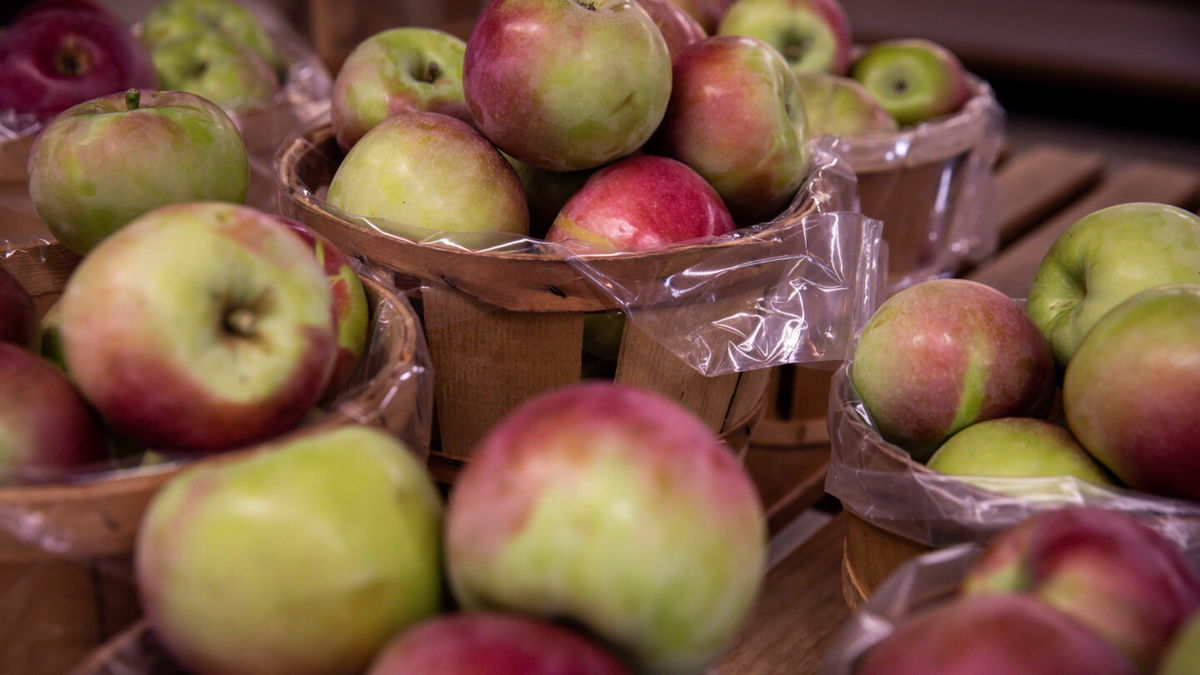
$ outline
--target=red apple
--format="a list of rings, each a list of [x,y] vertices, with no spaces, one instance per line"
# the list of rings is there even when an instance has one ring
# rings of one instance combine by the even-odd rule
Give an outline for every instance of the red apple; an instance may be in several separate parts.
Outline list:
[[[738,223],[751,224],[773,218],[791,200],[807,176],[809,164],[805,110],[793,73],[778,52],[767,44],[751,38],[735,36],[715,36],[692,44],[673,61],[673,85],[668,110],[654,140],[653,151],[683,161],[712,184]]]
[[[33,352],[13,344],[0,342],[0,471],[0,485],[12,482],[31,482],[63,478],[72,469],[103,460],[107,452],[103,432],[97,417],[63,373]]]
[[[222,451],[274,436],[297,425],[326,388],[336,355],[332,300],[326,275],[305,243],[271,216],[248,207],[214,202],[198,202],[161,207],[141,216],[94,248],[75,269],[62,294],[59,330],[68,373],[113,429],[150,447],[198,452]]]
[[[108,13],[65,5],[31,11],[0,32],[0,110],[12,110],[45,120],[80,102],[131,88],[154,88],[156,81],[148,54],[125,25]]]
[[[964,594],[1025,593],[1069,616],[1116,647],[1145,672],[1152,672],[1174,633],[1200,604],[1200,579],[1176,546],[1133,516],[1118,511],[1087,507],[1079,507],[1043,512],[995,537],[969,571],[962,585]]]
[[[492,0],[481,12],[468,39],[464,63],[464,97],[479,130],[502,150],[531,165],[555,171],[572,171],[596,167],[634,152],[648,140],[662,119],[671,90],[671,60],[663,35],[644,10],[632,0]]]
[[[637,0],[638,4],[646,11],[662,34],[672,58],[677,55],[687,46],[708,36],[708,32],[701,26],[699,22],[680,7],[669,0]]]
[[[1063,387],[1063,404],[1068,424],[1082,445],[1131,488],[1173,497],[1200,501],[1200,420],[1195,407],[1200,398],[1200,284],[1175,284],[1155,287],[1138,293],[1107,312],[1092,326],[1067,364]]]
[[[33,343],[38,323],[32,298],[21,284],[4,269],[0,267],[0,342],[9,342],[28,347]]]
[[[621,160],[598,171],[564,205],[546,237],[548,241],[574,241],[585,251],[641,251],[675,243],[726,234],[734,229],[733,220],[717,193],[701,176],[681,162],[663,157],[640,155]]]
[[[366,675],[414,675],[420,673],[444,675],[622,675],[629,672],[614,656],[574,631],[534,617],[501,613],[478,612],[474,613],[441,615],[414,626],[400,633],[379,653]]]
[[[696,20],[709,35],[715,31],[720,21],[734,0],[668,0],[673,4],[679,7]]]
[[[1020,596],[988,595],[961,598],[922,612],[901,623],[883,640],[868,651],[854,671],[856,675],[1136,675],[1140,672],[1118,651],[1071,618],[1032,598]]]
[[[935,279],[913,285],[893,295],[880,305],[860,334],[851,368],[851,380],[882,437],[907,449],[919,461],[924,461],[950,435],[974,422],[1001,417],[1028,416],[1037,417],[1047,413],[1055,395],[1056,375],[1048,341],[1014,300],[987,285],[961,279]]]
[[[761,585],[765,555],[765,518],[756,490],[739,461],[694,414],[658,394],[610,383],[584,383],[541,395],[511,412],[483,438],[451,493],[446,526],[447,569],[454,595],[466,610],[503,610],[561,619],[583,627],[618,650],[636,669],[654,672],[702,672],[734,638]]]
[[[279,220],[296,232],[312,250],[327,276],[332,297],[338,349],[334,368],[325,394],[336,394],[345,386],[354,372],[367,344],[369,323],[369,308],[365,291],[351,260],[326,237],[298,221],[278,215]]]

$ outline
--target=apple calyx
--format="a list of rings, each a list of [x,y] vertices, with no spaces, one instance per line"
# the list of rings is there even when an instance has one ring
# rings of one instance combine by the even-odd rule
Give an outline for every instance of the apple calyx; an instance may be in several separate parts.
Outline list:
[[[254,337],[257,321],[257,315],[252,309],[244,307],[239,307],[227,313],[223,320],[223,326],[226,332],[237,337]]]
[[[139,109],[140,105],[140,91],[136,89],[132,88],[125,91],[125,102],[127,111],[133,111]]]
[[[80,77],[91,71],[91,64],[86,51],[77,47],[75,36],[68,36],[56,53],[53,62],[55,70],[60,74],[70,77]]]
[[[812,40],[796,31],[789,31],[782,39],[781,53],[789,63],[794,63],[802,60],[804,56],[808,54],[812,47]]]
[[[443,74],[443,70],[438,63],[431,61],[421,67],[414,74],[414,78],[418,81],[431,84],[436,82]]]

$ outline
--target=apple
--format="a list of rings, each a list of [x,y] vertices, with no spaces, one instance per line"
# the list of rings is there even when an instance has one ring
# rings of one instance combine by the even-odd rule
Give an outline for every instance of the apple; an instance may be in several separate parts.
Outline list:
[[[1028,293],[1027,311],[1050,340],[1057,362],[1064,367],[1097,320],[1117,305],[1138,292],[1157,285],[1200,281],[1200,216],[1167,204],[1136,202],[1116,205],[1092,212],[1071,225],[1059,235],[1042,259]]]
[[[0,111],[9,110],[45,121],[77,103],[130,88],[150,88],[156,85],[154,72],[147,53],[121,21],[112,14],[63,5],[36,9],[15,20],[0,32]]]
[[[856,136],[874,132],[895,132],[898,126],[895,120],[863,86],[853,79],[825,73],[806,72],[796,74],[796,79],[805,108],[809,134],[815,136],[830,134],[845,136]]]
[[[891,296],[879,306],[861,332],[850,369],[851,380],[882,437],[908,450],[917,461],[925,461],[946,438],[971,424],[993,418],[1020,416],[1042,417],[1053,403],[1057,377],[1047,341],[1015,300],[984,284],[962,279],[932,279],[910,286]]]
[[[51,233],[68,248],[81,256],[138,215],[170,203],[211,200],[241,203],[245,200],[249,177],[249,163],[245,147],[237,127],[217,105],[187,92],[130,90],[78,104],[60,114],[37,136],[29,156],[29,195],[37,211]]]
[[[1096,675],[1136,675],[1140,672],[1121,654],[1078,622],[1033,598],[1017,595],[987,595],[959,598],[923,611],[902,622],[880,642],[869,649],[854,670],[855,675],[1062,675],[1069,673]]]
[[[715,31],[721,19],[734,0],[668,0],[673,4],[679,7],[698,22],[705,31],[710,34]]]
[[[674,83],[666,115],[653,143],[656,152],[682,161],[712,184],[739,224],[752,224],[775,217],[792,198],[807,177],[809,166],[808,137],[804,106],[792,72],[778,52],[762,41],[738,36],[715,36],[692,44],[673,61]]]
[[[1119,511],[1090,507],[1074,507],[1042,512],[994,537],[963,579],[963,595],[1006,593],[1027,595],[1067,615],[1117,648],[1144,672],[1152,672],[1171,638],[1188,616],[1200,606],[1200,579],[1176,546],[1134,516]]]
[[[557,171],[573,171],[596,167],[635,152],[649,139],[661,121],[672,89],[671,58],[663,35],[648,14],[633,0],[492,0],[482,9],[467,40],[463,82],[465,99],[480,132],[507,153],[536,167]]]
[[[328,203],[344,212],[369,219],[380,229],[404,236],[407,225],[433,232],[464,232],[495,231],[525,234],[528,229],[528,210],[520,180],[501,154],[470,125],[447,115],[429,112],[399,113],[376,125],[352,148],[338,167],[328,190]]]
[[[71,470],[104,460],[107,456],[104,435],[97,417],[63,373],[28,349],[11,343],[0,342],[0,430],[0,485],[65,478]]]
[[[620,160],[596,172],[564,205],[546,236],[548,242],[566,242],[575,249],[587,252],[639,251],[663,247],[670,244],[723,235],[735,229],[732,217],[715,191],[700,175],[681,162],[665,157],[640,155]]]
[[[444,113],[473,125],[463,94],[462,75],[466,43],[458,37],[440,30],[418,27],[405,27],[386,30],[370,36],[355,47],[343,62],[334,81],[331,105],[331,124],[342,150],[348,150],[369,130],[395,113],[422,111]]]
[[[1117,305],[1095,323],[1068,364],[1063,383],[1063,402],[1067,423],[1083,446],[1131,488],[1161,495],[1200,501],[1200,420],[1193,410],[1200,399],[1200,284],[1176,284],[1150,288]]]
[[[541,169],[523,162],[501,151],[501,154],[512,167],[522,184],[529,212],[529,236],[537,238],[545,238],[555,218],[572,195],[579,191],[596,170],[592,169],[570,172],[560,172]]]
[[[901,125],[911,125],[955,112],[966,102],[970,94],[965,68],[953,53],[939,44],[923,39],[899,39],[879,42],[870,46],[855,60],[850,75],[860,82]]]
[[[367,345],[370,313],[365,290],[350,259],[326,237],[298,221],[278,215],[279,220],[298,234],[312,250],[317,260],[326,274],[333,302],[337,341],[337,353],[333,370],[324,396],[336,395],[344,389],[354,373]]]
[[[837,0],[738,0],[731,5],[719,23],[716,33],[724,35],[740,35],[756,38],[776,48],[784,57],[795,72],[819,72],[843,75],[847,72],[851,58],[852,37],[850,23],[845,11]]]
[[[242,110],[271,99],[280,88],[280,82],[269,64],[256,52],[219,33],[209,32],[188,34],[156,46],[151,53],[151,58],[162,88],[194,93],[224,108],[231,110]]]
[[[378,428],[352,425],[290,437],[228,462],[198,466],[169,481],[154,497],[144,515],[134,554],[137,584],[145,615],[157,638],[174,658],[197,675],[361,673],[395,632],[435,614],[442,604],[439,537],[442,501],[423,465],[396,439]]]
[[[219,33],[253,50],[277,72],[282,71],[283,64],[272,38],[256,15],[234,0],[167,0],[152,8],[143,18],[140,25],[140,38],[142,43],[151,50],[179,38],[198,33]]]
[[[373,662],[366,675],[409,675],[419,673],[439,673],[445,675],[624,675],[629,672],[617,659],[600,646],[570,629],[533,617],[507,613],[475,612],[442,615],[422,622],[403,631],[390,642]]]
[[[1070,476],[1101,485],[1111,485],[1113,481],[1070,433],[1068,429],[1041,419],[1025,417],[1007,417],[982,421],[963,428],[944,442],[926,463],[929,468],[944,474],[962,476],[970,483],[970,477],[1037,477]],[[989,484],[990,489],[1004,489]]]
[[[692,43],[708,37],[708,33],[697,20],[680,7],[669,0],[637,0],[638,4],[645,10],[662,34],[672,58],[684,48]]]
[[[37,0],[23,7],[19,7],[9,23],[25,18],[34,13],[47,9],[68,9],[72,11],[82,11],[105,15],[119,19],[116,14],[103,4],[90,0]]]
[[[1156,675],[1194,675],[1200,671],[1200,610],[1193,613],[1181,628],[1177,630],[1172,638],[1156,672]]]
[[[8,342],[27,347],[31,345],[34,339],[38,325],[33,299],[21,284],[9,273],[0,267],[0,343]]]
[[[149,447],[211,453],[256,442],[292,429],[325,391],[336,356],[332,300],[326,275],[305,243],[270,215],[245,206],[211,202],[198,202],[162,207],[141,216],[85,256],[68,281],[60,301],[59,330],[68,373],[112,428]]]
[[[464,609],[509,611],[564,620],[588,631],[615,648],[639,672],[702,672],[734,638],[762,583],[766,547],[765,516],[755,488],[735,456],[690,412],[658,394],[609,382],[588,382],[545,393],[519,406],[493,427],[477,447],[450,495],[445,532],[446,566],[453,594]]]

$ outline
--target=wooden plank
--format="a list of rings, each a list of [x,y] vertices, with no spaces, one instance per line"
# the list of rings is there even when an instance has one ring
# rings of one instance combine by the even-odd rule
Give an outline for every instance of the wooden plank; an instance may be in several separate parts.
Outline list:
[[[804,448],[791,447],[783,448],[752,445],[745,459],[744,463],[758,489],[768,520],[768,529],[773,534],[779,531],[805,510],[811,507],[825,495],[824,488],[825,475],[829,465],[830,449],[828,445]]]
[[[1081,217],[1099,209],[1118,204],[1139,201],[1161,202],[1190,208],[1200,194],[1200,173],[1178,167],[1152,162],[1139,162],[1131,164],[1107,177],[1097,188],[1030,233],[1024,236],[968,275],[968,278],[990,285],[1013,297],[1025,297],[1043,256],[1060,234]]]
[[[1036,224],[1040,223],[1098,181],[1104,172],[1105,160],[1099,152],[1083,152],[1060,146],[1035,146],[1014,156],[999,167],[995,175],[1001,200],[998,220],[999,244],[1002,249]]]
[[[714,670],[721,675],[799,675],[815,672],[833,636],[851,614],[842,598],[840,585],[841,551],[845,528],[842,516],[837,516],[767,573],[763,589],[742,630],[730,649],[716,665]]]

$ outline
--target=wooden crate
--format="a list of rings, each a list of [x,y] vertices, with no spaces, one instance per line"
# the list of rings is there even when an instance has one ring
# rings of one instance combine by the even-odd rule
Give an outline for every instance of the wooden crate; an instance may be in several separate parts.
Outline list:
[[[534,395],[581,380],[585,314],[619,310],[617,302],[603,293],[568,259],[546,254],[473,251],[458,247],[423,244],[385,235],[371,227],[330,212],[315,195],[330,181],[342,157],[328,124],[298,138],[281,150],[277,165],[281,212],[308,224],[352,255],[360,255],[422,282],[418,298],[435,371],[435,415],[439,437],[429,464],[439,482],[451,482],[482,435],[512,408]],[[751,430],[765,411],[769,369],[706,377],[631,323],[626,323],[612,380],[659,392],[694,412],[738,454],[745,453]],[[770,237],[749,237],[716,244],[677,247],[668,250],[609,257],[594,263],[599,274],[615,279],[642,278],[651,269],[660,279],[710,258],[714,250],[737,246],[742,260],[771,249]],[[722,279],[722,301],[686,311],[716,311],[727,303],[741,307],[762,294],[771,274],[750,265]]]
[[[0,487],[0,616],[0,673],[31,675],[59,673],[140,615],[132,571],[132,552],[142,514],[158,488],[187,467],[230,460],[249,451],[220,454],[194,463],[173,463],[113,471],[75,483]],[[402,381],[424,357],[416,316],[404,298],[366,275],[362,278],[373,313],[372,343],[368,348],[363,381],[328,414],[294,433],[305,433],[356,421],[374,424],[402,437],[421,424],[413,419],[423,408],[422,382]],[[39,317],[56,301],[79,258],[58,244],[21,245],[0,245],[0,267],[14,276],[33,297]]]

